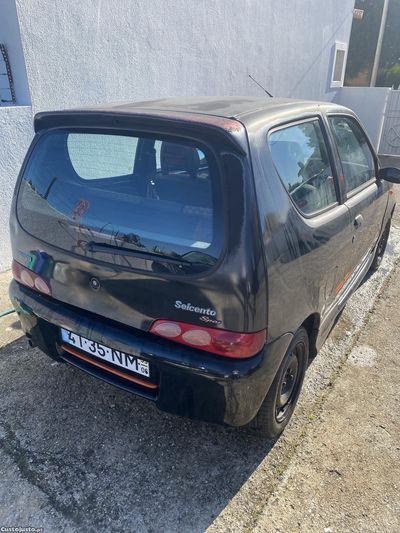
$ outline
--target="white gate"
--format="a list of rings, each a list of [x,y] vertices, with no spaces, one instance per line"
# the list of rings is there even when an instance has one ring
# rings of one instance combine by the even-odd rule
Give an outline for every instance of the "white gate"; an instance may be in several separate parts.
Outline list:
[[[379,154],[395,155],[400,156],[400,90],[391,90],[388,95],[388,99],[384,116],[384,120],[380,142],[379,149]]]

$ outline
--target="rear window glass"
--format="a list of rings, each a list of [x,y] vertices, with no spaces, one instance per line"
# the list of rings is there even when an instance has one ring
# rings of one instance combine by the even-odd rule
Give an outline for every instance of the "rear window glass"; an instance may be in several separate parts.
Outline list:
[[[200,142],[112,134],[69,132],[63,130],[46,133],[36,145],[25,170],[19,192],[17,208],[19,221],[28,232],[44,241],[69,251],[100,260],[126,266],[177,273],[192,273],[214,266],[222,248],[222,211],[220,185],[217,164],[213,152]]]

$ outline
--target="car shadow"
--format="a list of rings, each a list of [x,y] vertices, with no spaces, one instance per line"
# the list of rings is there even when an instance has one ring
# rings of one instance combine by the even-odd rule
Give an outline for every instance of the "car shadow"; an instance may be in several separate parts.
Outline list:
[[[276,441],[264,439],[243,429],[224,427],[178,418],[158,411],[153,403],[104,383],[67,364],[55,363],[36,349],[28,351],[20,347],[20,340],[0,350],[0,384],[1,396],[0,409],[4,439],[0,440],[3,449],[19,468],[19,474],[45,494],[51,507],[79,531],[157,532],[182,531],[203,532],[231,500],[273,447]]]
[[[19,320],[17,320],[13,322],[7,326],[15,330],[22,330],[21,323]]]

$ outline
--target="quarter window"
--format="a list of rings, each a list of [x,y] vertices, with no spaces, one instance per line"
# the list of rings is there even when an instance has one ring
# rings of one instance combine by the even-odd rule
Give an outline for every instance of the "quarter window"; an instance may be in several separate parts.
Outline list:
[[[346,189],[347,193],[362,185],[375,177],[375,169],[374,158],[367,142],[366,137],[360,126],[352,119],[346,117],[331,117],[330,120],[337,145],[341,162]]]
[[[307,215],[311,215],[334,205],[337,201],[335,186],[328,152],[318,119],[277,130],[269,135],[269,145],[272,157],[277,170],[289,194],[300,211]]]

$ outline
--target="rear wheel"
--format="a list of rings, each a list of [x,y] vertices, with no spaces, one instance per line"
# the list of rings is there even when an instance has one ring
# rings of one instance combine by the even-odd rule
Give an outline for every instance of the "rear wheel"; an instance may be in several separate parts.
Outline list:
[[[371,265],[370,270],[375,271],[380,267],[386,248],[390,231],[391,220],[389,220],[384,230],[377,246],[374,259]]]
[[[265,399],[256,416],[250,424],[250,426],[258,430],[261,435],[270,438],[275,437],[281,433],[288,423],[292,415],[300,393],[308,361],[309,347],[309,341],[307,332],[304,328],[300,328],[295,335],[277,373]]]

